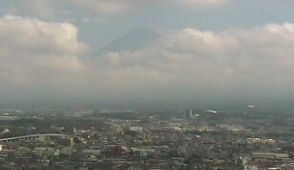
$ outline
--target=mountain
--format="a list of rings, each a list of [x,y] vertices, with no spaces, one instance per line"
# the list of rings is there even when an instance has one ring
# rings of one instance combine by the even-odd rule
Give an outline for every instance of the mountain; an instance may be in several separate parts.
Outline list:
[[[98,52],[99,55],[104,54],[110,52],[115,52],[128,51],[133,52],[138,51],[146,47],[147,47],[153,43],[161,37],[156,31],[149,29],[133,29],[126,34],[110,43],[100,50]]]

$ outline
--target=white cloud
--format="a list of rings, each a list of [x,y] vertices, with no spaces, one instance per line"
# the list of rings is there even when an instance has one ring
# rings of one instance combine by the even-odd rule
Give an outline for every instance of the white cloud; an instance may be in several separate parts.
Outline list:
[[[0,19],[0,78],[1,82],[5,81],[21,85],[39,82],[38,83],[42,84],[42,81],[48,83],[58,83],[56,78],[69,73],[83,69],[83,64],[77,56],[85,50],[86,46],[77,40],[77,29],[73,25],[66,23],[61,23],[45,22],[29,18],[16,17],[8,15]]]
[[[224,3],[230,0],[158,0],[160,1],[152,0],[147,1],[141,0],[20,0],[22,1],[15,0],[11,0],[8,2],[9,6],[6,12],[16,15],[22,15],[40,18],[43,19],[52,19],[65,14],[66,16],[69,12],[63,10],[68,7],[73,5],[79,8],[84,10],[84,12],[90,12],[88,11],[106,14],[113,14],[135,10],[139,9],[146,4],[151,3],[155,3],[159,2],[166,3],[171,3],[175,2],[184,5],[188,4],[189,5],[202,5],[200,4],[208,5],[212,5]]]
[[[1,92],[8,94],[25,87],[31,91],[38,89],[49,91],[46,95],[53,95],[58,96],[62,95],[79,94],[83,99],[89,95],[96,99],[98,94],[104,96],[111,95],[131,96],[144,100],[156,98],[160,100],[172,98],[199,97],[210,94],[229,97],[233,94],[239,97],[251,94],[255,95],[262,94],[266,95],[275,94],[292,94],[294,79],[292,75],[294,71],[294,25],[289,23],[281,24],[270,24],[263,27],[249,30],[227,30],[220,32],[201,31],[193,28],[189,28],[162,36],[155,44],[135,52],[123,51],[119,52],[115,51],[96,58],[82,58],[78,57],[87,47],[76,39],[78,31],[75,26],[65,23],[44,22],[36,19],[8,16],[0,18],[0,82]],[[57,88],[63,93],[54,93]],[[84,89],[80,93],[78,89]]]
[[[16,0],[11,0],[7,2],[9,6],[7,7],[9,12],[15,15],[23,15],[34,16],[40,18],[52,18],[55,16],[57,4],[58,4],[58,1],[53,0],[47,1],[49,0],[20,0],[22,1]]]
[[[98,69],[100,73],[105,74],[105,81],[129,92],[135,89],[154,89],[154,95],[165,88],[170,88],[175,92],[179,91],[183,94],[195,95],[199,92],[207,92],[214,89],[220,93],[232,92],[235,94],[257,94],[266,91],[270,93],[277,93],[282,91],[286,94],[294,89],[291,85],[294,81],[292,74],[294,71],[294,52],[293,48],[294,42],[294,24],[285,23],[284,25],[271,24],[261,28],[257,28],[250,30],[228,30],[218,33],[205,31],[201,31],[191,28],[178,32],[167,35],[159,41],[153,46],[137,52],[112,52],[97,61],[98,65],[103,66],[103,69]]]
[[[143,4],[157,2],[154,0],[147,1],[139,0],[68,0],[83,8],[89,9],[96,12],[109,13],[115,13],[134,9],[139,7]],[[217,4],[226,2],[229,0],[173,0],[174,2],[178,2],[182,4],[187,4],[185,3],[192,4]],[[165,3],[170,3],[170,1],[162,0],[161,1]]]

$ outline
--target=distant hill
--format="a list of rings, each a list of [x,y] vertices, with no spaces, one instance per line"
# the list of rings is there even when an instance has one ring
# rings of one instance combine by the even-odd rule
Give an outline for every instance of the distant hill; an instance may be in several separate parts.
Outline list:
[[[113,41],[100,50],[96,53],[98,56],[110,52],[117,52],[128,51],[133,52],[138,51],[146,47],[147,47],[153,43],[161,37],[156,31],[149,29],[133,29],[126,34],[119,38]]]

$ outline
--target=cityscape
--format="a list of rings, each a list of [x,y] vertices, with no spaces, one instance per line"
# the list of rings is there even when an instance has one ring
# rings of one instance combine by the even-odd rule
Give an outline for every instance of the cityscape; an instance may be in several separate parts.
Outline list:
[[[0,0],[0,170],[294,170],[294,4],[294,0]]]
[[[208,170],[261,170],[290,170],[294,168],[294,133],[293,129],[294,115],[278,116],[267,111],[260,110],[254,106],[250,105],[241,110],[229,111],[217,111],[205,110],[197,112],[190,110],[180,110],[170,113],[154,111],[150,112],[140,112],[130,109],[112,109],[86,110],[79,108],[55,109],[41,108],[28,110],[5,109],[1,111],[0,158],[0,169],[18,170],[35,169],[51,170],[55,169],[62,170],[74,169],[79,170],[195,170],[199,169]]]

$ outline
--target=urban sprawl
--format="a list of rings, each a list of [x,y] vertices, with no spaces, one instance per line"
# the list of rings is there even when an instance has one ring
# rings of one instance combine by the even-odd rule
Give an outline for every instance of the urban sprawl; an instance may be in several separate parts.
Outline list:
[[[1,110],[0,123],[0,170],[33,170],[37,169],[48,170],[242,170],[294,170],[294,117],[286,114],[276,114],[269,111],[262,111],[250,106],[244,110],[219,112],[210,110],[206,111],[178,110],[171,113],[163,111],[157,111],[147,112],[122,109],[102,109],[95,111],[76,108],[58,109],[43,108],[26,110],[7,109]]]

